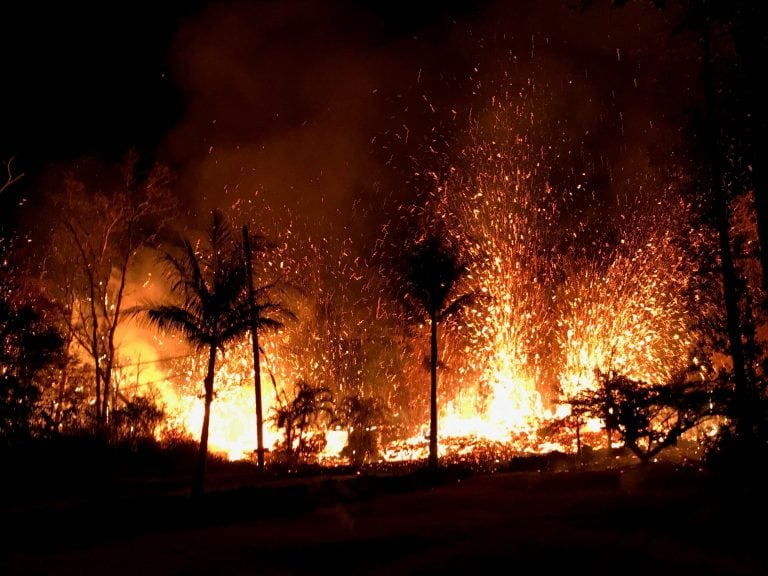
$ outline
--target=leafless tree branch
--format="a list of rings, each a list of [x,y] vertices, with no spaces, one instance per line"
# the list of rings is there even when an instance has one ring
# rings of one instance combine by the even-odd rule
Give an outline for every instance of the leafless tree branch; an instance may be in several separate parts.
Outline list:
[[[23,177],[25,173],[18,174],[14,176],[11,166],[14,159],[12,156],[6,163],[7,177],[6,181],[0,185],[0,195],[7,189]]]

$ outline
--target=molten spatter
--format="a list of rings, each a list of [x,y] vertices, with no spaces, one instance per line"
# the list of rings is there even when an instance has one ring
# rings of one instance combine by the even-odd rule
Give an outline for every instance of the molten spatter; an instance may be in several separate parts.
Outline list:
[[[443,222],[470,266],[455,295],[472,293],[478,296],[462,313],[440,325],[438,404],[440,455],[462,457],[483,446],[504,455],[555,450],[574,451],[575,432],[542,433],[550,423],[569,416],[568,398],[597,386],[597,372],[615,371],[639,380],[660,384],[687,364],[695,336],[690,329],[690,305],[695,265],[685,250],[698,237],[685,227],[688,207],[675,199],[674,190],[664,190],[664,203],[638,192],[632,201],[587,210],[583,207],[596,197],[579,178],[565,179],[560,190],[549,183],[546,152],[530,150],[530,142],[503,113],[493,122],[471,124],[467,140],[448,169],[435,176],[428,202],[404,209]],[[299,378],[329,388],[336,401],[350,394],[381,398],[389,410],[389,433],[379,454],[386,461],[425,459],[427,447],[429,376],[423,367],[429,340],[427,325],[409,325],[379,281],[380,269],[371,269],[349,240],[313,242],[310,230],[294,248],[302,235],[292,229],[288,250],[279,265],[301,281],[302,291],[290,303],[298,319],[277,334],[265,336],[262,375],[265,417]],[[252,456],[256,444],[251,351],[246,339],[221,356],[210,428],[210,446],[234,458]],[[180,376],[165,399],[180,425],[196,437],[202,416],[200,367],[194,362]],[[333,462],[346,441],[346,433],[328,419],[324,460]],[[266,430],[268,448],[274,448],[281,434],[271,420]],[[581,423],[581,433],[599,432],[598,422]],[[377,247],[395,244],[389,237]]]

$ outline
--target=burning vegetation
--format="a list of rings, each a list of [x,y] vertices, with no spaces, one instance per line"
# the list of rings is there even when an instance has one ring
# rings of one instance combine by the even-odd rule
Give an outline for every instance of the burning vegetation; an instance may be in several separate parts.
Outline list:
[[[496,118],[490,129],[471,125],[469,142],[443,178],[432,174],[433,186],[424,203],[398,206],[414,233],[408,238],[395,237],[385,225],[371,255],[355,255],[351,240],[313,239],[310,230],[285,229],[276,241],[262,242],[250,261],[257,294],[248,300],[243,248],[230,222],[244,219],[237,209],[215,214],[207,243],[189,234],[176,252],[159,244],[171,274],[166,283],[154,267],[139,285],[129,286],[129,252],[115,253],[103,279],[88,275],[98,266],[87,259],[97,245],[122,247],[131,230],[103,229],[121,237],[78,237],[79,216],[71,207],[63,213],[63,230],[76,240],[80,280],[95,291],[85,301],[98,303],[98,308],[82,308],[76,280],[66,286],[71,295],[70,352],[81,358],[99,358],[96,397],[88,401],[98,424],[108,426],[121,410],[135,409],[134,428],[153,423],[152,436],[204,434],[212,450],[234,460],[255,458],[258,425],[254,410],[254,352],[248,313],[253,305],[257,317],[263,413],[263,443],[270,462],[370,463],[423,459],[428,452],[430,405],[427,367],[433,358],[439,375],[436,403],[440,458],[477,458],[475,451],[509,456],[554,451],[573,453],[584,444],[599,442],[596,432],[621,426],[600,414],[609,402],[594,395],[590,409],[584,395],[595,394],[606,384],[599,374],[614,374],[646,391],[670,383],[685,370],[704,391],[713,385],[709,359],[695,357],[700,336],[696,322],[716,297],[698,277],[700,265],[691,255],[706,250],[706,234],[691,227],[690,206],[671,188],[615,210],[613,220],[596,232],[566,213],[573,195],[587,191],[553,189],[541,164],[534,170],[525,144],[512,123]],[[681,433],[697,427],[712,411],[677,424],[658,414],[649,417],[626,435],[678,426]],[[431,238],[443,244],[443,252],[427,253],[423,272],[407,259]],[[436,310],[439,348],[430,352],[430,297],[443,288]],[[441,253],[464,263],[432,288]],[[130,208],[128,199],[109,198],[119,206],[115,221]],[[169,303],[141,301],[146,293],[164,294]],[[421,317],[407,303],[413,299],[427,303]],[[569,418],[582,418],[581,428],[555,425]],[[150,398],[161,412],[140,409]],[[650,440],[631,437],[651,452]],[[134,306],[120,308],[123,297],[131,297]],[[158,330],[148,330],[141,314]]]
[[[552,128],[533,111],[537,92],[531,81],[522,88],[505,73],[497,83],[477,83],[472,111],[452,110],[451,137],[432,127],[412,175],[413,194],[389,204],[352,207],[364,221],[372,210],[384,212],[384,223],[362,237],[294,216],[290,207],[266,206],[259,194],[236,189],[227,205],[206,213],[203,233],[173,217],[172,175],[160,166],[147,170],[133,156],[115,171],[85,166],[62,182],[45,257],[20,274],[12,262],[24,253],[3,237],[0,436],[10,445],[37,436],[94,432],[116,442],[200,440],[196,487],[201,490],[208,452],[290,471],[304,464],[361,466],[409,461],[489,463],[554,452],[577,455],[604,446],[625,447],[644,463],[674,446],[691,446],[687,457],[698,458],[726,429],[746,420],[754,432],[764,426],[761,336],[764,294],[752,188],[726,190],[725,215],[717,212],[717,190],[690,194],[703,183],[693,163],[674,178],[650,174],[597,189],[584,164],[559,153],[569,143],[541,144]],[[732,318],[736,313],[741,372],[734,371]],[[415,138],[406,126],[396,137]]]

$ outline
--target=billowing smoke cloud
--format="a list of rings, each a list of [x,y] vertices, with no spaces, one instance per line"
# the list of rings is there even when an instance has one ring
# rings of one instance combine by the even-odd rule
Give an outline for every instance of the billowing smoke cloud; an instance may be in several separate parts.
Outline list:
[[[166,147],[174,163],[183,165],[183,184],[200,208],[229,204],[257,196],[270,206],[284,206],[312,218],[318,224],[347,217],[354,199],[372,193],[380,185],[381,169],[375,155],[375,137],[382,128],[381,119],[387,114],[388,100],[408,76],[415,82],[415,63],[405,64],[403,60],[370,44],[370,34],[375,32],[376,20],[364,14],[345,12],[335,3],[305,2],[276,2],[268,3],[219,3],[182,29],[172,56],[188,102],[185,119],[169,138]]]
[[[459,8],[460,3],[441,4],[442,8],[406,8],[407,2],[364,9],[350,2],[291,1],[215,3],[181,27],[170,57],[185,99],[183,119],[167,138],[161,153],[180,173],[180,190],[198,211],[252,201],[279,209],[283,206],[313,222],[319,232],[353,233],[373,229],[387,217],[387,207],[414,196],[411,173],[439,157],[450,165],[452,150],[462,144],[461,130],[469,121],[492,122],[491,101],[513,108],[531,152],[527,162],[546,164],[547,180],[611,207],[647,184],[651,155],[665,155],[676,143],[693,71],[681,75],[681,65],[692,62],[691,42],[674,31],[675,14],[638,2],[616,10],[604,1],[583,11],[577,2],[479,2]]]

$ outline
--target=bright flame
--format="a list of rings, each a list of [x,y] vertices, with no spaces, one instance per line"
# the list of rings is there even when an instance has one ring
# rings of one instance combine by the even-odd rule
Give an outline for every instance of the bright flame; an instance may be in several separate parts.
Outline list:
[[[465,456],[480,444],[496,446],[513,453],[575,449],[573,432],[543,438],[537,433],[554,420],[570,417],[566,398],[597,385],[595,370],[620,372],[630,378],[656,383],[665,381],[687,363],[694,339],[688,317],[689,280],[695,272],[681,241],[687,208],[674,202],[629,204],[596,233],[575,216],[588,193],[580,183],[571,190],[553,190],[538,155],[532,158],[527,138],[514,130],[519,123],[496,101],[494,121],[474,124],[457,160],[441,181],[436,175],[428,215],[446,221],[472,266],[461,288],[484,297],[453,325],[441,327],[439,386],[440,454]],[[383,447],[382,458],[391,461],[426,458],[428,377],[421,362],[428,337],[424,325],[408,333],[401,318],[377,287],[376,276],[346,241],[339,243],[341,258],[334,262],[329,238],[318,243],[310,241],[279,257],[279,269],[297,275],[308,293],[289,302],[299,320],[278,333],[263,335],[262,388],[267,449],[274,449],[282,435],[268,418],[280,395],[301,379],[328,387],[337,399],[353,392],[384,398],[406,433]],[[233,459],[252,457],[256,443],[251,344],[245,339],[219,359],[210,429],[210,447]],[[164,403],[178,425],[197,438],[202,420],[200,359],[188,358],[160,378]],[[349,438],[345,430],[328,430],[322,458],[336,459]],[[599,422],[581,423],[582,440],[597,441]],[[297,245],[299,236],[292,229],[289,241]]]

